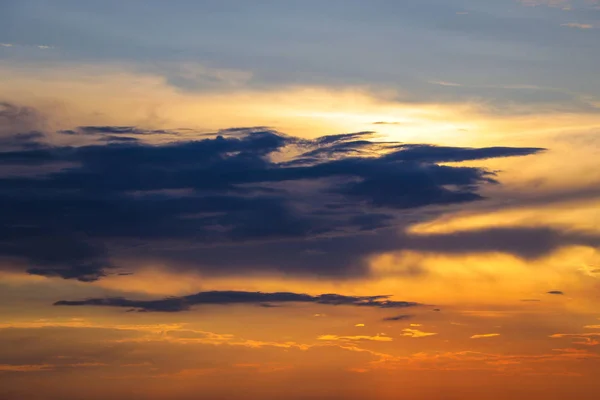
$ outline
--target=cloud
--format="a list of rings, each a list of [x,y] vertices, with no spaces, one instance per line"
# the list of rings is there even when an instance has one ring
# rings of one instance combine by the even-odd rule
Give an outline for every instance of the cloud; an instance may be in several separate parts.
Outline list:
[[[20,365],[0,364],[0,372],[36,372],[52,370],[55,366],[48,364],[44,364],[24,365]]]
[[[309,303],[334,306],[343,305],[361,307],[384,308],[404,308],[420,306],[420,303],[389,300],[389,296],[382,295],[372,296],[348,296],[336,294],[323,294],[315,296],[304,294],[285,292],[266,293],[260,292],[228,291],[208,291],[180,297],[172,297],[156,300],[134,300],[123,298],[94,298],[72,301],[63,300],[55,302],[54,306],[97,306],[127,308],[139,311],[174,312],[185,311],[196,305],[216,305],[249,304],[261,305],[267,303]]]
[[[600,344],[600,340],[595,338],[600,338],[600,332],[596,333],[573,333],[565,334],[561,333],[555,334],[548,336],[551,338],[569,338],[578,340],[571,343],[581,345],[588,346],[596,346]]]
[[[12,364],[0,364],[0,372],[14,372],[19,373],[36,372],[53,371],[51,370],[70,368],[78,369],[78,368],[101,367],[107,366],[107,364],[101,363],[91,362],[93,363],[77,363],[55,364],[22,364],[18,365]]]
[[[453,82],[443,81],[431,81],[428,83],[442,86],[457,87],[463,86],[461,84]]]
[[[143,129],[132,126],[82,126],[75,129],[57,131],[61,134],[73,136],[78,135],[88,136],[101,135],[176,135],[179,133],[175,131],[161,130]]]
[[[0,139],[4,139],[5,136],[16,137],[22,135],[26,135],[34,133],[41,136],[37,137],[39,143],[43,135],[40,131],[45,128],[45,118],[36,109],[19,105],[4,101],[0,101]],[[11,147],[4,147],[0,148],[4,151],[11,149]]]
[[[434,333],[424,332],[417,329],[413,329],[409,328],[403,330],[402,336],[405,336],[415,338],[420,338],[432,336],[436,335],[439,333]]]
[[[0,256],[27,262],[29,273],[40,275],[92,281],[116,270],[115,257],[149,257],[185,267],[224,271],[245,268],[265,268],[305,274],[356,275],[366,273],[364,260],[374,252],[412,246],[423,248],[447,247],[444,241],[453,242],[452,237],[404,237],[384,230],[399,224],[397,220],[405,210],[477,201],[483,198],[478,192],[479,186],[497,183],[492,172],[481,168],[441,164],[537,154],[543,149],[501,147],[471,148],[370,141],[371,131],[325,136],[310,140],[294,137],[263,127],[227,129],[210,135],[202,134],[200,140],[178,140],[166,143],[151,144],[141,140],[148,136],[171,135],[172,131],[148,130],[131,126],[83,126],[59,133],[97,137],[108,142],[81,146],[63,146],[44,143],[41,137],[30,137],[23,146],[0,152],[0,167],[35,167],[40,171],[37,175],[0,177],[0,227]],[[1,118],[11,121],[15,129],[28,128],[40,119],[35,111],[3,103]],[[312,241],[315,252],[307,253],[307,239]],[[52,170],[51,165],[68,164],[68,168]],[[513,240],[512,247],[525,246]],[[356,250],[340,252],[338,247]]]
[[[402,315],[400,315],[389,317],[384,318],[383,321],[404,321],[410,319],[411,319],[415,316],[411,315],[408,315],[404,314]]]
[[[554,7],[567,8],[571,6],[571,0],[517,0],[521,3],[526,6],[539,6],[543,5],[551,7]]]
[[[500,336],[500,334],[496,333],[491,333],[489,334],[477,334],[470,337],[472,339],[477,339],[490,338]]]
[[[417,250],[459,254],[464,253],[499,252],[514,254],[525,259],[534,259],[547,254],[563,246],[578,244],[593,247],[600,245],[600,236],[583,232],[571,231],[561,231],[556,229],[543,227],[503,227],[499,228],[487,228],[438,234],[421,235],[423,234],[408,235],[405,240],[406,247]]]
[[[51,49],[55,48],[53,46],[45,45],[36,45],[30,46],[17,44],[11,43],[0,43],[0,47],[11,47],[9,48],[16,47],[21,47],[19,48],[28,47],[34,47],[43,50]]]
[[[561,24],[561,26],[566,27],[580,29],[584,30],[593,29],[594,27],[595,26],[591,24],[573,23],[564,23],[566,24]]]
[[[361,323],[357,324],[355,324],[355,327],[365,327],[365,324]]]
[[[553,291],[548,291],[547,294],[554,295],[564,295],[564,292],[556,290],[551,290]]]
[[[562,333],[550,335],[549,337],[554,338],[574,337],[594,337],[599,336],[600,338],[600,332],[596,333],[584,333],[564,334]]]
[[[358,341],[371,341],[386,342],[390,342],[394,340],[391,337],[379,335],[373,336],[348,336],[326,335],[321,335],[316,339],[323,341],[345,341],[349,342]]]

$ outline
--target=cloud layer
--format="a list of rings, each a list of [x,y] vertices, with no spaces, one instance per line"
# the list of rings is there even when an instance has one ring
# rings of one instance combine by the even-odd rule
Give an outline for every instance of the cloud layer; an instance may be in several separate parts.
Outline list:
[[[192,266],[215,272],[221,268],[272,268],[290,272],[330,275],[363,273],[361,260],[375,252],[404,248],[428,249],[445,248],[451,252],[471,249],[468,239],[469,233],[453,237],[404,237],[394,232],[410,209],[480,201],[479,186],[496,183],[493,173],[485,169],[446,163],[536,154],[543,149],[506,147],[466,148],[375,141],[370,131],[326,136],[310,140],[292,137],[264,127],[227,129],[213,134],[201,134],[199,140],[186,140],[169,131],[155,131],[134,127],[87,126],[58,132],[59,136],[80,137],[90,144],[75,146],[51,145],[39,131],[17,132],[4,137],[7,150],[0,153],[0,226],[0,255],[25,262],[29,273],[90,281],[100,278],[116,266],[113,259],[148,257],[176,264]],[[495,250],[495,245],[519,252],[514,232],[492,231],[471,237],[474,247]],[[33,112],[6,105],[4,112],[14,125],[21,119],[31,120]],[[538,236],[543,248],[552,247],[555,233],[549,232]],[[176,139],[166,143],[151,143],[140,138],[156,137]],[[535,255],[545,250],[528,249]],[[290,259],[292,252],[300,256]]]

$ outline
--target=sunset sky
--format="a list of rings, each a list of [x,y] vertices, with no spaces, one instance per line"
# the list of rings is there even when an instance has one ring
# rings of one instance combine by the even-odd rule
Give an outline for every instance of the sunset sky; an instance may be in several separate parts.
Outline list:
[[[0,400],[482,400],[597,400],[600,393],[600,0],[0,0]]]

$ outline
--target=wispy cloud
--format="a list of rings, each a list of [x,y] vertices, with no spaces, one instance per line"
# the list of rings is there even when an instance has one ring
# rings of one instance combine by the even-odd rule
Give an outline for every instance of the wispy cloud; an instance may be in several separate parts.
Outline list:
[[[433,81],[429,81],[430,84],[438,85],[443,86],[454,87],[458,87],[462,86],[461,84],[453,82],[445,81],[435,80]]]
[[[477,339],[490,338],[500,336],[500,334],[496,333],[490,333],[488,334],[477,334],[470,337],[472,339]]]
[[[576,340],[571,343],[575,344],[589,346],[595,346],[600,345],[600,332],[596,332],[592,333],[572,333],[566,334],[562,333],[550,335],[550,338],[570,338]]]
[[[439,333],[425,332],[421,331],[417,329],[413,329],[407,328],[408,329],[403,329],[403,333],[402,336],[405,336],[415,338],[419,338],[433,336],[438,334]]]
[[[33,47],[44,50],[47,49],[53,49],[54,47],[55,46],[45,45],[40,45],[42,44],[36,45],[25,45],[13,43],[0,43],[0,47],[16,47],[29,48]]]
[[[397,125],[401,124],[400,122],[390,121],[376,121],[378,122],[373,122],[373,125]]]
[[[20,365],[0,364],[0,372],[32,372],[47,371],[53,369],[53,365],[47,364],[38,364]]]
[[[108,365],[103,363],[89,362],[84,362],[82,363],[52,364],[0,364],[0,372],[14,372],[18,373],[51,371],[57,369],[72,368],[76,369],[80,368],[93,367],[103,367]]]
[[[348,342],[359,341],[371,341],[386,342],[390,342],[394,340],[392,338],[384,335],[368,336],[348,336],[326,335],[321,335],[316,339],[323,341],[344,341]]]
[[[590,24],[576,23],[563,23],[565,24],[561,24],[561,26],[566,27],[580,29],[586,30],[590,29],[594,29],[594,25]]]
[[[554,334],[549,336],[549,337],[554,338],[576,337],[600,337],[600,332],[596,333],[568,333],[570,334],[562,333]]]
[[[522,4],[526,6],[544,6],[562,8],[566,10],[570,10],[572,6],[570,0],[517,0]]]

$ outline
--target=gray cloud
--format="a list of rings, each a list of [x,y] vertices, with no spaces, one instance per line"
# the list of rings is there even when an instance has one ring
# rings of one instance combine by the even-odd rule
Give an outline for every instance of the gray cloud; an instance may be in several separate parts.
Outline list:
[[[411,319],[415,316],[411,315],[408,315],[404,314],[402,315],[400,315],[389,317],[384,318],[383,321],[395,322],[398,321],[404,321],[410,319]]]
[[[215,273],[248,269],[276,269],[287,272],[336,276],[365,274],[364,258],[374,252],[409,248],[445,251],[500,250],[533,256],[561,243],[554,233],[536,232],[536,238],[527,248],[523,247],[525,232],[517,242],[507,231],[482,232],[470,239],[467,234],[444,237],[417,237],[381,231],[399,225],[407,210],[472,202],[482,199],[477,190],[481,185],[497,183],[494,173],[481,168],[445,165],[441,163],[536,154],[544,149],[500,147],[466,148],[370,141],[370,131],[324,136],[311,140],[301,139],[260,127],[227,129],[195,141],[179,141],[152,145],[140,140],[116,141],[112,138],[142,138],[147,135],[167,134],[171,131],[147,131],[135,127],[85,126],[61,133],[110,139],[108,143],[80,146],[53,146],[36,140],[43,137],[29,136],[25,142],[0,153],[0,165],[34,167],[42,170],[52,164],[66,164],[70,167],[32,176],[0,177],[0,226],[0,255],[27,261],[29,273],[90,281],[99,278],[115,268],[114,258],[131,259],[154,257],[185,268],[191,265]],[[289,150],[300,151],[300,156],[275,163],[272,156]],[[317,252],[307,253],[307,246]]]
[[[285,292],[268,293],[258,292],[228,291],[208,291],[180,297],[170,297],[158,300],[132,300],[124,298],[97,298],[75,301],[60,300],[53,304],[57,306],[97,306],[127,308],[139,311],[172,312],[185,311],[196,305],[217,305],[250,304],[258,305],[262,307],[273,307],[272,303],[312,303],[316,304],[338,306],[342,305],[359,307],[388,308],[404,308],[420,306],[420,303],[389,300],[389,296],[382,295],[372,296],[348,296],[336,294],[323,294],[315,296],[304,294]]]

